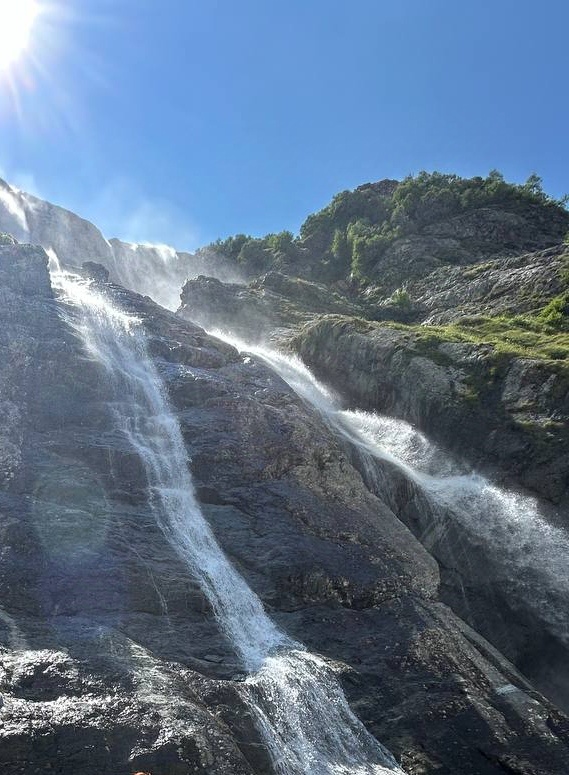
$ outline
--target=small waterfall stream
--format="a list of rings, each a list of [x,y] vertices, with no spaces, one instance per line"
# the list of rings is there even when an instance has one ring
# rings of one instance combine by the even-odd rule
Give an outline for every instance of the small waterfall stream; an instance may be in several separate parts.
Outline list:
[[[420,490],[433,517],[433,531],[450,519],[474,545],[482,544],[485,557],[492,568],[493,579],[514,609],[527,609],[569,648],[569,536],[566,531],[547,522],[541,514],[537,498],[501,488],[476,472],[464,470],[419,432],[405,422],[365,412],[340,412],[340,419],[363,446],[368,478],[372,482],[378,478],[378,468],[373,460],[384,460],[397,466]],[[377,487],[382,488],[380,476]]]
[[[311,654],[276,627],[264,610],[261,602],[223,553],[199,508],[188,467],[188,459],[178,421],[169,406],[164,385],[146,349],[145,333],[140,321],[116,308],[109,299],[79,277],[52,268],[52,282],[60,296],[65,317],[81,338],[88,355],[103,366],[112,382],[116,398],[112,407],[116,424],[140,456],[146,471],[151,505],[158,525],[167,539],[186,563],[189,572],[199,583],[213,610],[221,630],[239,657],[249,677],[240,686],[272,757],[275,771],[284,775],[384,775],[402,772],[389,752],[380,745],[352,713],[332,669],[323,659]]]
[[[514,607],[526,606],[562,642],[569,647],[569,536],[566,531],[547,522],[542,516],[536,499],[500,488],[481,475],[464,469],[417,430],[404,421],[368,412],[343,410],[339,400],[329,388],[319,382],[298,357],[284,354],[272,348],[250,345],[224,332],[212,331],[214,335],[234,345],[238,350],[257,356],[275,372],[302,398],[317,409],[334,430],[358,448],[369,480],[378,476],[377,461],[383,461],[397,469],[418,488],[435,518],[442,512],[478,543],[483,542],[485,554],[492,563],[502,589]]]

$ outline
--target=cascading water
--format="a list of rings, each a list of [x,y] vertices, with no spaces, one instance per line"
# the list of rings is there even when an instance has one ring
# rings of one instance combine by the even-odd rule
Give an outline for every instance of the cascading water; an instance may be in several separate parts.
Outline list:
[[[434,515],[443,511],[477,542],[483,542],[485,555],[491,559],[500,585],[514,607],[527,607],[562,642],[569,646],[569,535],[562,529],[551,525],[541,516],[537,501],[530,497],[502,489],[481,475],[466,471],[407,422],[367,412],[342,410],[339,400],[327,387],[318,382],[300,359],[269,348],[252,346],[223,332],[212,332],[240,350],[257,356],[268,365],[301,397],[316,408],[333,428],[360,450],[371,479],[377,472],[377,460],[384,461],[398,469],[420,489]]]
[[[169,406],[162,381],[146,350],[145,334],[140,321],[122,312],[84,280],[53,268],[51,281],[68,307],[66,318],[81,337],[87,352],[105,368],[114,385],[114,415],[117,425],[138,453],[145,467],[153,512],[164,535],[186,563],[190,572],[198,581],[212,608],[222,631],[240,658],[249,676],[240,686],[272,756],[275,771],[289,775],[346,775],[350,774],[373,775],[402,773],[391,755],[367,731],[351,711],[331,667],[322,659],[311,654],[276,627],[266,614],[260,601],[224,555],[201,512],[193,491],[186,452],[179,425]]]
[[[243,276],[234,262],[226,261],[212,250],[204,250],[194,253],[180,252],[166,245],[139,244],[124,242],[115,238],[107,241],[96,226],[71,212],[18,189],[0,179],[0,231],[12,235],[20,242],[40,245],[47,251],[55,251],[61,261],[68,269],[78,266],[76,257],[81,256],[83,261],[102,263],[110,272],[112,280],[143,295],[149,294],[156,302],[174,311],[179,303],[181,286],[190,278],[203,274],[215,277],[225,282],[238,283],[243,282]]]
[[[110,255],[104,263],[110,271],[111,275],[118,283],[143,295],[149,295],[159,304],[174,311],[180,303],[180,290],[186,281],[201,274],[213,276],[225,282],[239,283],[243,280],[240,272],[214,254],[198,254],[180,253],[166,245],[143,245],[124,242],[116,239],[112,239],[108,242]]]
[[[484,544],[485,555],[492,564],[494,580],[509,599],[513,608],[527,608],[561,641],[569,647],[569,537],[565,530],[548,523],[541,515],[536,498],[504,490],[477,473],[465,471],[443,454],[420,433],[404,422],[363,412],[341,412],[341,419],[357,437],[370,455],[397,464],[425,495],[433,515],[443,512],[475,542]]]

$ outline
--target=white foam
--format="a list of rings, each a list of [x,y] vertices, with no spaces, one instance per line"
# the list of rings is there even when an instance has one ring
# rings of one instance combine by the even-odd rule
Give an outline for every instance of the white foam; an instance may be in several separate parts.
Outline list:
[[[397,467],[419,487],[429,500],[435,513],[441,508],[478,542],[483,541],[487,556],[494,560],[493,567],[513,607],[529,607],[563,641],[569,645],[569,536],[566,531],[549,523],[542,515],[537,499],[499,487],[481,475],[461,467],[423,434],[405,421],[369,412],[343,410],[337,396],[326,386],[317,380],[307,367],[294,355],[286,355],[271,348],[251,345],[223,331],[211,332],[234,346],[239,350],[257,356],[270,366],[297,394],[318,410],[330,426],[373,459],[385,461]]]
[[[401,771],[391,756],[366,730],[353,714],[331,669],[324,661],[310,654],[275,626],[264,610],[261,602],[223,553],[202,513],[196,500],[188,467],[187,453],[177,419],[170,408],[161,379],[147,352],[144,332],[139,320],[116,308],[110,300],[78,277],[54,269],[52,280],[62,298],[79,316],[68,314],[67,319],[80,335],[89,354],[105,368],[114,386],[113,408],[116,424],[140,456],[146,471],[151,505],[160,529],[185,563],[207,598],[223,632],[250,675],[241,689],[273,757],[275,771],[289,775],[346,775],[352,773],[379,775]]]

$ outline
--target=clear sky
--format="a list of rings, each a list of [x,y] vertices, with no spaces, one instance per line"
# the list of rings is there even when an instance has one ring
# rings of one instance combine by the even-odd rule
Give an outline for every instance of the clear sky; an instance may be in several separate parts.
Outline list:
[[[522,181],[534,171],[543,177],[545,190],[558,197],[569,191],[568,0],[239,0],[36,0],[44,7],[32,32],[27,51],[8,71],[0,72],[0,176],[95,221],[108,237],[164,242],[186,249],[238,231],[258,235],[287,228],[296,232],[307,214],[325,205],[336,192],[369,181],[433,169],[470,176],[499,168],[509,180]]]

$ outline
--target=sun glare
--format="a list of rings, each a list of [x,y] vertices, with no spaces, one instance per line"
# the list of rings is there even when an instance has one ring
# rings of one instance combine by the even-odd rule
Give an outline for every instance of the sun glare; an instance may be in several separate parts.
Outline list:
[[[40,9],[36,0],[0,0],[0,71],[5,69],[14,63],[27,48],[34,22],[38,15]]]

